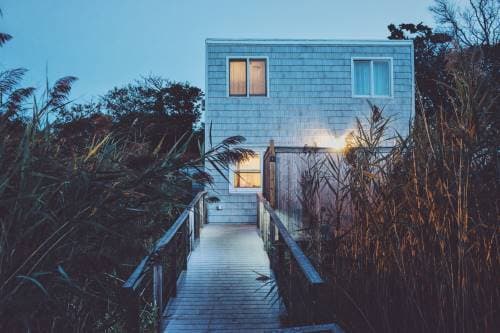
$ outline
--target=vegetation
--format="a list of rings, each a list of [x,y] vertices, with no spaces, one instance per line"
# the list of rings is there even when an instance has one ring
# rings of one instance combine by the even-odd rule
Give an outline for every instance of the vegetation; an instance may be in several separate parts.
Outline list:
[[[466,34],[468,27],[456,27],[445,37],[436,37],[426,26],[407,24],[389,27],[392,38],[404,38],[404,31],[417,34],[416,51],[417,77],[420,93],[417,103],[417,112],[408,137],[397,137],[397,144],[386,152],[377,147],[388,146],[387,130],[391,122],[376,105],[372,105],[372,116],[365,120],[359,120],[357,129],[351,136],[349,146],[341,156],[331,155],[323,158],[313,154],[308,157],[308,168],[302,174],[302,207],[310,240],[307,250],[316,265],[329,281],[329,299],[324,309],[326,318],[334,316],[348,331],[405,332],[492,332],[499,327],[500,288],[498,284],[500,261],[499,241],[500,191],[499,164],[500,130],[498,100],[500,85],[498,74],[498,29],[494,38],[491,33],[473,45],[464,44],[455,34]],[[471,1],[472,6],[491,6],[493,1]],[[436,81],[428,82],[428,73],[433,70]],[[437,4],[442,11],[446,3],[438,0]],[[447,18],[455,22],[450,13]],[[476,30],[468,30],[476,36]],[[498,16],[494,22],[498,26]]]
[[[205,152],[197,138],[195,124],[199,118],[199,103],[201,95],[200,89],[155,78],[149,78],[122,89],[114,89],[97,103],[71,105],[67,98],[76,77],[61,78],[39,96],[33,88],[18,88],[25,69],[15,69],[0,73],[0,228],[0,332],[48,332],[119,331],[124,316],[119,294],[122,284],[156,239],[166,230],[192,196],[191,182],[207,183],[212,180],[202,169],[203,163],[209,163],[219,170],[249,154],[248,150],[233,148],[244,139],[237,137],[229,138]],[[0,42],[5,42],[11,37],[1,33]],[[142,322],[151,321],[146,310]]]

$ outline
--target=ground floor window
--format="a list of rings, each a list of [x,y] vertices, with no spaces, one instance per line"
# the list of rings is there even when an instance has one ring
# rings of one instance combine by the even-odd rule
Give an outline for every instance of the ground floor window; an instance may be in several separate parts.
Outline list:
[[[236,163],[232,172],[231,186],[233,190],[238,191],[255,191],[261,189],[262,184],[261,155],[257,151],[255,155],[245,160]]]

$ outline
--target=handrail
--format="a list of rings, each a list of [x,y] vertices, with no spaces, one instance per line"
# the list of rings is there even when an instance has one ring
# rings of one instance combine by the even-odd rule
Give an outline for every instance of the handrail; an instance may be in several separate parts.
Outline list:
[[[308,325],[322,323],[329,319],[324,316],[325,312],[322,308],[324,294],[325,282],[297,243],[292,237],[277,214],[262,194],[257,194],[258,222],[258,227],[266,249],[279,293],[286,307],[288,314],[288,323],[295,325]]]
[[[194,198],[186,207],[182,214],[178,217],[174,223],[155,244],[152,251],[148,255],[142,259],[140,263],[126,281],[123,285],[123,288],[130,288],[135,289],[138,283],[140,283],[143,277],[144,269],[146,268],[146,264],[150,261],[153,256],[170,242],[188,217],[190,211],[193,207],[207,192],[205,191],[200,191]]]
[[[205,202],[206,191],[200,191],[191,201],[169,229],[156,242],[150,253],[143,258],[122,286],[124,306],[126,310],[126,330],[132,332],[140,332],[140,299],[149,287],[144,286],[143,290],[139,291],[146,274],[152,271],[152,279],[147,281],[152,288],[151,292],[152,302],[157,312],[158,320],[157,327],[160,332],[162,324],[161,317],[170,297],[174,297],[176,293],[176,284],[180,273],[177,267],[181,257],[181,271],[187,269],[187,259],[195,244],[195,240],[199,235],[199,230],[206,221]],[[168,288],[172,290],[168,294]]]
[[[299,245],[295,241],[290,234],[279,217],[277,215],[265,198],[259,193],[257,194],[259,201],[263,203],[264,207],[271,216],[271,221],[277,228],[280,234],[290,251],[293,256],[297,262],[301,270],[307,279],[309,283],[314,284],[323,284],[324,282],[320,275],[314,267],[308,258],[301,249]]]

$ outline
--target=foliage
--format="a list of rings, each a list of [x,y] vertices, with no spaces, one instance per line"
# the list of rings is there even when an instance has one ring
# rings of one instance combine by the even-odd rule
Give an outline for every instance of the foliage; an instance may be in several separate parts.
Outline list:
[[[151,75],[122,87],[115,87],[97,100],[82,104],[72,104],[58,110],[56,124],[62,125],[68,133],[93,128],[90,119],[108,119],[111,125],[111,130],[118,136],[136,140],[154,141],[156,142],[163,141],[162,150],[169,150],[174,143],[187,133],[194,133],[197,139],[201,139],[202,133],[202,127],[198,126],[201,113],[201,103],[203,96],[201,90],[186,83],[172,82],[159,77]],[[188,150],[192,157],[200,153],[194,139]]]
[[[447,97],[445,90],[439,83],[449,81],[448,74],[446,70],[446,57],[450,47],[451,37],[443,33],[435,33],[433,29],[421,23],[418,24],[404,23],[396,27],[393,23],[388,26],[390,33],[389,39],[399,40],[404,39],[409,39],[413,40],[414,48],[415,74],[415,79],[427,110],[430,110],[433,106],[442,104]]]
[[[375,111],[365,126],[359,122],[350,147],[339,160],[329,155],[321,167],[313,169],[322,180],[317,195],[308,195],[313,202],[302,206],[312,223],[311,236],[313,240],[318,230],[330,230],[321,247],[314,244],[309,249],[312,258],[330,282],[330,304],[324,309],[333,313],[349,331],[417,332],[424,331],[449,332],[487,332],[499,327],[500,290],[498,283],[500,260],[498,214],[500,210],[500,194],[498,170],[498,148],[500,144],[497,95],[485,72],[477,65],[478,58],[461,56],[451,62],[454,67],[450,69],[451,85],[447,86],[448,105],[434,112],[431,118],[426,111],[418,115],[408,138],[397,138],[398,142],[390,151],[381,151],[390,120]],[[316,201],[329,203],[322,208]]]
[[[165,134],[170,130],[164,127],[162,137],[138,135],[139,130],[133,127],[129,129],[118,119],[95,111],[92,105],[70,107],[68,97],[75,77],[66,77],[57,81],[38,97],[34,89],[17,87],[26,70],[18,69],[0,73],[0,133],[0,286],[0,332],[34,331],[39,332],[56,332],[121,331],[123,317],[123,308],[120,297],[121,286],[140,259],[149,251],[152,244],[169,226],[192,196],[191,182],[208,183],[212,180],[203,170],[203,163],[209,163],[217,170],[225,170],[227,165],[252,154],[249,150],[233,147],[243,141],[243,137],[231,137],[205,152],[190,129],[173,140]],[[69,109],[74,111],[54,123],[47,122],[50,116]],[[196,117],[196,106],[171,104],[182,109]],[[143,315],[143,323],[152,322],[149,313],[154,313],[154,308]],[[174,95],[185,93],[183,86],[171,88]],[[198,147],[199,155],[187,151],[194,145]]]
[[[488,47],[496,45],[500,43],[500,2],[497,0],[468,0],[464,5],[460,6],[455,2],[447,0],[435,0],[434,4],[430,9],[433,13],[436,20],[450,36],[453,36],[454,41],[460,45],[467,48],[479,46],[484,46]]]

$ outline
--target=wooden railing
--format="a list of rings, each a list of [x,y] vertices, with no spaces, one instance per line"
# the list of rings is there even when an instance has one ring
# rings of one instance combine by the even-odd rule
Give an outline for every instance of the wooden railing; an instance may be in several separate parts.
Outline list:
[[[324,312],[321,308],[321,293],[325,283],[310,261],[289,233],[269,203],[261,194],[257,194],[258,210],[258,226],[274,274],[280,295],[287,309],[288,315],[288,320],[290,325],[305,325],[316,324],[324,322]]]
[[[156,243],[151,253],[143,259],[123,285],[123,302],[126,312],[126,324],[125,331],[130,332],[141,332],[141,326],[148,322],[152,326],[156,326],[159,332],[162,327],[162,315],[170,299],[176,296],[177,288],[177,282],[182,272],[187,269],[188,258],[195,245],[196,240],[200,237],[200,229],[206,221],[206,191],[199,192],[174,223]]]

